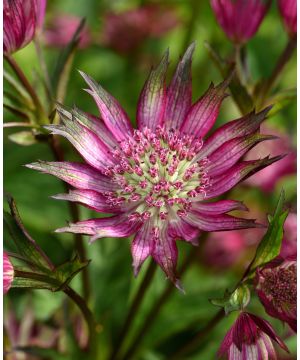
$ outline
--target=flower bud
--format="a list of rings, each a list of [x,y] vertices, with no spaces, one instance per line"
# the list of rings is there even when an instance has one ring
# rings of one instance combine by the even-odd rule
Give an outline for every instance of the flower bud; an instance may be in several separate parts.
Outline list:
[[[10,288],[14,277],[14,271],[12,263],[11,263],[7,253],[3,252],[3,288],[4,294],[6,294]]]
[[[247,42],[250,38],[254,36],[258,29],[272,1],[269,0],[211,0],[211,5],[219,24],[230,40],[235,43],[240,44]]]
[[[288,351],[287,347],[277,335],[269,323],[265,320],[247,312],[242,312],[226,335],[222,343],[218,352],[218,356],[230,360],[269,359],[276,359],[276,354],[272,340],[278,343],[280,347],[287,351]]]
[[[46,0],[4,0],[3,7],[3,21],[4,25],[3,29],[3,49],[5,54],[10,54],[26,46],[33,38],[35,34],[36,28],[42,26],[45,13],[46,4]]]
[[[296,332],[297,300],[297,266],[295,257],[284,259],[278,256],[277,258],[262,268],[257,269],[256,277],[255,281],[256,291],[267,313],[273,317],[288,323],[291,328]]]
[[[278,5],[280,13],[283,19],[284,25],[290,35],[291,36],[295,35],[297,31],[297,0],[278,0]]]

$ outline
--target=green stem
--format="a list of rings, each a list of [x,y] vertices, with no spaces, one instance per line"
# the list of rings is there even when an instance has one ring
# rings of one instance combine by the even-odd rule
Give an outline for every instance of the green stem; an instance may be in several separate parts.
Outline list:
[[[206,326],[199,331],[180,348],[176,350],[176,354],[167,358],[170,360],[175,360],[175,359],[179,360],[185,358],[182,356],[189,353],[203,342],[203,341],[220,321],[224,318],[225,314],[224,309],[220,309],[214,316],[206,325]]]
[[[38,113],[43,114],[44,114],[44,110],[36,93],[33,87],[32,87],[24,73],[15,60],[9,55],[4,55],[4,57],[24,87],[27,91],[36,107]]]
[[[64,155],[63,150],[60,145],[59,140],[57,136],[53,136],[51,139],[49,144],[54,156],[57,161],[64,161]],[[85,300],[88,301],[90,297],[90,284],[88,267],[84,267],[81,273],[82,279],[82,288]],[[74,234],[75,244],[79,257],[81,261],[85,261],[87,258],[86,250],[84,244],[82,234]],[[68,202],[69,209],[72,220],[72,222],[79,222],[79,210],[77,204],[72,202]],[[70,186],[64,182],[63,183],[66,191],[69,192]]]
[[[297,45],[297,38],[295,37],[291,37],[293,38],[290,38],[287,44],[279,58],[275,67],[271,75],[264,84],[261,89],[257,97],[259,107],[263,106],[266,99],[266,98],[274,85],[275,85],[284,68],[290,59]]]
[[[139,346],[142,342],[142,340],[146,333],[151,327],[157,318],[159,313],[161,309],[173,292],[175,288],[173,283],[170,282],[163,292],[157,300],[152,306],[141,326],[128,349],[122,359],[131,359],[137,350]],[[198,247],[196,251],[192,250],[189,255],[186,259],[178,273],[180,279],[186,271],[193,262],[199,253],[199,249]],[[208,234],[206,232],[200,241],[200,243],[202,246]]]
[[[117,342],[114,347],[114,349],[110,357],[110,360],[116,359],[121,349],[125,339],[126,335],[128,334],[136,314],[141,306],[145,294],[153,278],[157,266],[152,259],[151,262],[144,277],[140,286],[133,300],[129,310],[123,326],[119,335]]]

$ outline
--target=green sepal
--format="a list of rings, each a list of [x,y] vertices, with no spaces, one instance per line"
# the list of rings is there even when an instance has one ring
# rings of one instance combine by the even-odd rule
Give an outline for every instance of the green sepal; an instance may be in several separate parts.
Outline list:
[[[250,291],[247,285],[243,284],[239,286],[232,292],[228,292],[230,291],[226,290],[223,298],[217,299],[211,299],[210,302],[214,305],[221,307],[223,307],[226,315],[234,311],[236,311],[244,309],[248,304],[250,300]]]
[[[31,131],[22,131],[15,133],[8,136],[9,139],[13,142],[19,145],[26,146],[32,145],[38,142],[37,138],[34,135]]]

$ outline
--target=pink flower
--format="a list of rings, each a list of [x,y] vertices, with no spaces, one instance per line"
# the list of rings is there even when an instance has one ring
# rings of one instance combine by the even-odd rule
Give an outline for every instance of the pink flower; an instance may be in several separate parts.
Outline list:
[[[280,254],[281,258],[287,258],[296,254],[297,254],[297,214],[293,213],[289,213],[289,214],[284,224],[284,237],[282,243]]]
[[[235,43],[241,44],[246,42],[255,35],[271,3],[271,0],[211,0],[211,5],[219,24],[230,40]]]
[[[294,36],[297,32],[297,0],[278,0],[278,5],[281,16],[282,16],[285,27],[290,35],[290,36]]]
[[[3,21],[4,25],[3,30],[3,48],[5,54],[10,54],[22,48],[32,41],[37,28],[42,26],[45,14],[46,0],[4,0],[3,7]]]
[[[251,360],[249,359],[257,360],[261,359],[268,360],[276,360],[277,358],[275,350],[273,345],[272,340],[279,344],[281,348],[288,352],[286,345],[283,342],[277,335],[269,323],[265,320],[247,312],[242,312],[226,335],[219,349],[218,356],[230,360]]]
[[[59,15],[56,15],[53,19],[50,25],[45,32],[45,40],[47,45],[55,47],[63,47],[67,45],[71,40],[77,29],[80,23],[81,19],[79,17],[67,14],[63,14]],[[91,35],[89,30],[86,25],[85,25],[80,34],[79,48],[84,48],[88,47],[91,43]]]
[[[92,219],[72,224],[56,231],[87,234],[91,236],[91,241],[104,237],[126,237],[136,234],[131,246],[134,271],[136,275],[147,257],[152,256],[171,280],[178,284],[176,274],[177,254],[176,239],[183,239],[194,244],[200,231],[221,231],[257,227],[261,227],[253,220],[239,218],[226,214],[234,210],[247,210],[241,202],[230,200],[210,201],[232,188],[252,174],[282,157],[245,161],[241,159],[254,144],[270,138],[259,134],[259,128],[269,109],[264,110],[256,114],[254,112],[226,124],[207,137],[216,120],[228,83],[228,79],[215,87],[213,83],[196,103],[192,104],[191,83],[191,60],[194,49],[192,44],[179,63],[170,84],[166,87],[165,80],[168,64],[168,52],[161,62],[150,74],[140,96],[137,112],[138,129],[133,129],[127,114],[114,98],[86,74],[81,73],[89,87],[86,91],[93,97],[101,114],[101,120],[75,108],[70,111],[64,108],[58,108],[62,123],[57,126],[52,125],[45,127],[55,134],[65,136],[82,155],[87,164],[70,162],[40,162],[28,165],[28,167],[54,175],[72,185],[74,189],[68,194],[56,195],[58,199],[78,202],[99,212],[115,214],[111,217]]]
[[[14,278],[14,271],[13,266],[6,252],[3,252],[3,290],[4,294],[6,294],[10,288]]]
[[[125,11],[121,13],[107,13],[104,18],[102,41],[107,46],[122,54],[128,53],[136,49],[147,37],[159,37],[175,27],[179,22],[178,18],[173,9],[156,5],[147,5],[134,9]]]
[[[268,126],[262,126],[262,132],[264,132],[279,137],[276,141],[262,143],[248,153],[248,158],[255,156],[256,157],[264,157],[270,155],[268,154],[276,155],[284,153],[288,155],[276,163],[260,172],[258,175],[247,180],[246,183],[250,185],[260,187],[264,191],[270,192],[274,190],[274,188],[279,180],[284,176],[292,174],[296,174],[296,152],[291,145],[291,139],[284,133]]]
[[[267,313],[271,316],[281,320],[289,324],[289,325],[296,333],[297,329],[297,271],[296,256],[285,259],[278,257],[264,267],[257,270],[255,284],[256,282],[256,291]]]

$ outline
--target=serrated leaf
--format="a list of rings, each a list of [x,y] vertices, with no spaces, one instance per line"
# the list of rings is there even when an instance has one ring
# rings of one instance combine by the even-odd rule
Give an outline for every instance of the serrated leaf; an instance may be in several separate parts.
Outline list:
[[[288,214],[288,210],[283,211],[284,199],[284,191],[282,191],[274,214],[273,216],[268,216],[269,225],[266,233],[260,242],[257,248],[254,258],[250,264],[244,276],[244,279],[252,278],[257,267],[262,266],[272,260],[279,255],[281,247],[283,236],[283,226]]]
[[[243,284],[239,286],[238,286],[232,293],[227,290],[226,291],[223,298],[219,299],[214,299],[210,300],[212,304],[221,307],[223,307],[226,315],[227,315],[231,312],[241,310],[245,308],[248,304],[250,300],[250,292],[249,287]]]
[[[13,142],[19,145],[25,146],[29,146],[34,144],[38,142],[36,138],[31,131],[22,131],[15,133],[8,136],[9,139]]]

